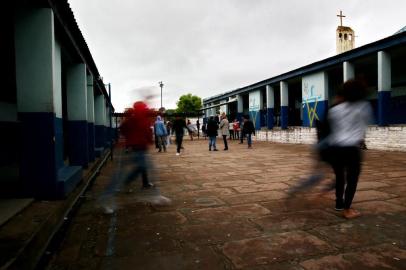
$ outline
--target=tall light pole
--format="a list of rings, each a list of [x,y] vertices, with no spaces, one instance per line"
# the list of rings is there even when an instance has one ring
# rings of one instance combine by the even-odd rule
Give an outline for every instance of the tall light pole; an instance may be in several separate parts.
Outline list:
[[[160,105],[161,109],[163,107],[162,104],[162,90],[164,85],[162,81],[161,82],[160,80],[159,85],[161,89],[161,107]]]

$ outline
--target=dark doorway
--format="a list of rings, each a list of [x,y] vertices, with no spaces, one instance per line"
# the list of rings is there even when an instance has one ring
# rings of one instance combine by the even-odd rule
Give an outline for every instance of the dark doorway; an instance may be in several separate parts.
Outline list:
[[[288,122],[288,126],[302,126],[302,85],[301,78],[297,79],[296,79],[289,81],[288,82],[288,89],[289,93],[288,96],[289,104],[288,109],[289,107]]]

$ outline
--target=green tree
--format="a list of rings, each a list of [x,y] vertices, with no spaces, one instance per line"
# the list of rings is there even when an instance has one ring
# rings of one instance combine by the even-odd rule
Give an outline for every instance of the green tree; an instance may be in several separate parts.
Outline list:
[[[176,112],[181,113],[185,112],[190,113],[197,113],[202,107],[202,101],[200,97],[187,93],[189,94],[183,95],[182,95],[177,103],[176,102],[177,106]]]

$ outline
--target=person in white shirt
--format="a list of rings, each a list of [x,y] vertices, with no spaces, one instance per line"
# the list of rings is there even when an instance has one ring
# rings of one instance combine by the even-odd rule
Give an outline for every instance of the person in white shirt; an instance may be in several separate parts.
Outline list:
[[[351,207],[352,202],[356,191],[358,180],[361,169],[361,155],[360,146],[364,140],[367,127],[372,118],[372,112],[371,105],[366,100],[367,90],[366,86],[362,81],[352,79],[344,83],[341,94],[342,102],[330,108],[328,115],[328,120],[330,127],[330,133],[326,139],[331,150],[331,162],[336,178],[336,211],[344,210],[343,215],[348,219],[357,217],[361,214]]]

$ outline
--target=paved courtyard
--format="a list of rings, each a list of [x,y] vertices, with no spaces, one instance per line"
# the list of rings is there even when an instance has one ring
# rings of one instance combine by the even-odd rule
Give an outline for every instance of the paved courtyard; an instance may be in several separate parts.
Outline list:
[[[115,159],[104,167],[70,225],[65,239],[49,265],[49,269],[260,269],[406,269],[406,153],[365,150],[365,160],[353,206],[362,212],[362,216],[353,220],[345,220],[334,208],[334,192],[323,192],[320,186],[288,197],[287,191],[304,177],[310,174],[314,165],[309,145],[272,144],[268,142],[255,142],[252,150],[236,141],[230,142],[229,151],[222,151],[222,141],[217,141],[220,151],[208,152],[207,140],[184,141],[185,148],[180,157],[175,155],[175,148],[172,144],[166,153],[150,152],[159,178],[158,186],[161,194],[170,198],[173,204],[167,206],[157,206],[145,202],[146,195],[154,191],[141,190],[139,180],[132,185],[133,192],[123,188],[116,196],[119,209],[114,215],[104,215],[98,205],[97,199],[112,177],[123,177],[129,166],[129,155],[116,148]],[[332,179],[332,174],[328,173],[326,177]]]

